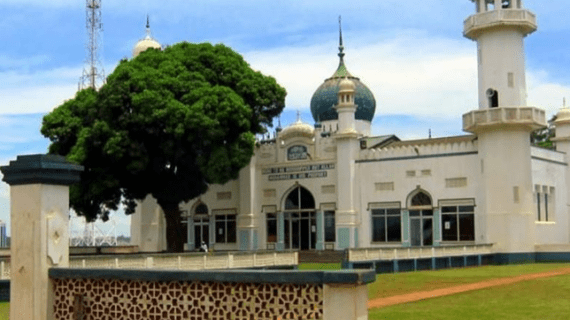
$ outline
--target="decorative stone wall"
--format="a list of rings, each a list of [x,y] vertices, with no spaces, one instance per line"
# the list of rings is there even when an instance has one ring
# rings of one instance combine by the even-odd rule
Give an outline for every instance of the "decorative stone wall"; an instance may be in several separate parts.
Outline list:
[[[56,319],[88,319],[92,320],[147,319],[188,319],[195,320],[208,319],[212,320],[243,319],[273,320],[282,319],[323,319],[323,284],[277,284],[229,283],[173,281],[168,282],[101,279],[53,279],[54,289],[54,315]]]
[[[120,320],[125,319],[148,320],[196,320],[200,319],[217,320],[294,320],[367,320],[367,284],[376,281],[375,273],[371,270],[315,271],[235,270],[191,271],[157,270],[132,270],[53,268],[48,271],[53,291],[53,318],[60,320]]]

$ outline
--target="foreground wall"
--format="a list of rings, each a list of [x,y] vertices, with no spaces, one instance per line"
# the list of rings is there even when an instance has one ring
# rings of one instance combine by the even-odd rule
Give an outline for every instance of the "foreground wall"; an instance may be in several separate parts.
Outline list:
[[[208,319],[212,320],[241,319],[291,319],[364,320],[368,318],[366,284],[375,281],[375,274],[371,271],[344,271],[328,272],[316,271],[298,272],[276,271],[212,271],[195,272],[173,271],[132,271],[120,270],[55,268],[50,270],[49,274],[54,288],[54,315],[56,319],[108,319],[112,318],[147,319]]]

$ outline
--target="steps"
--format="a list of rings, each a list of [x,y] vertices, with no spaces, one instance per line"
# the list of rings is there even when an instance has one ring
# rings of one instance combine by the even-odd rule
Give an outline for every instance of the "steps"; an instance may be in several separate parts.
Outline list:
[[[309,251],[299,251],[299,263],[341,263],[345,254],[345,251],[321,251],[311,250]]]

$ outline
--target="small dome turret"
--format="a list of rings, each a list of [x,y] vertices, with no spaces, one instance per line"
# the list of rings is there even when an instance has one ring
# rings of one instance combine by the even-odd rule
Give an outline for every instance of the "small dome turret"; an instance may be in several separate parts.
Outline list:
[[[356,86],[353,81],[349,80],[348,78],[344,78],[344,79],[340,81],[339,86],[339,92],[342,93],[346,92],[347,93],[354,92],[356,87]]]
[[[563,122],[567,123],[570,122],[570,107],[569,109],[566,105],[566,100],[564,99],[563,107],[560,110],[557,114],[556,117],[556,121],[554,122],[559,123]]]
[[[279,137],[283,140],[298,137],[303,137],[311,139],[314,137],[314,133],[315,129],[310,125],[301,121],[299,113],[298,116],[297,121],[291,125],[290,125],[285,128],[280,132]]]
[[[146,37],[142,39],[137,42],[133,49],[133,58],[136,57],[142,52],[150,48],[161,49],[161,47],[160,43],[153,38],[152,38],[150,30],[150,28],[149,19],[147,15],[146,33]]]

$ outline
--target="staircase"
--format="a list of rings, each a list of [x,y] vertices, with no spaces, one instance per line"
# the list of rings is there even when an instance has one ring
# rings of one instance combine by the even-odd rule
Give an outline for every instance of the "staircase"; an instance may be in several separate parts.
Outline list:
[[[299,263],[341,263],[343,260],[346,251],[326,251],[308,250],[306,251],[299,251]]]

